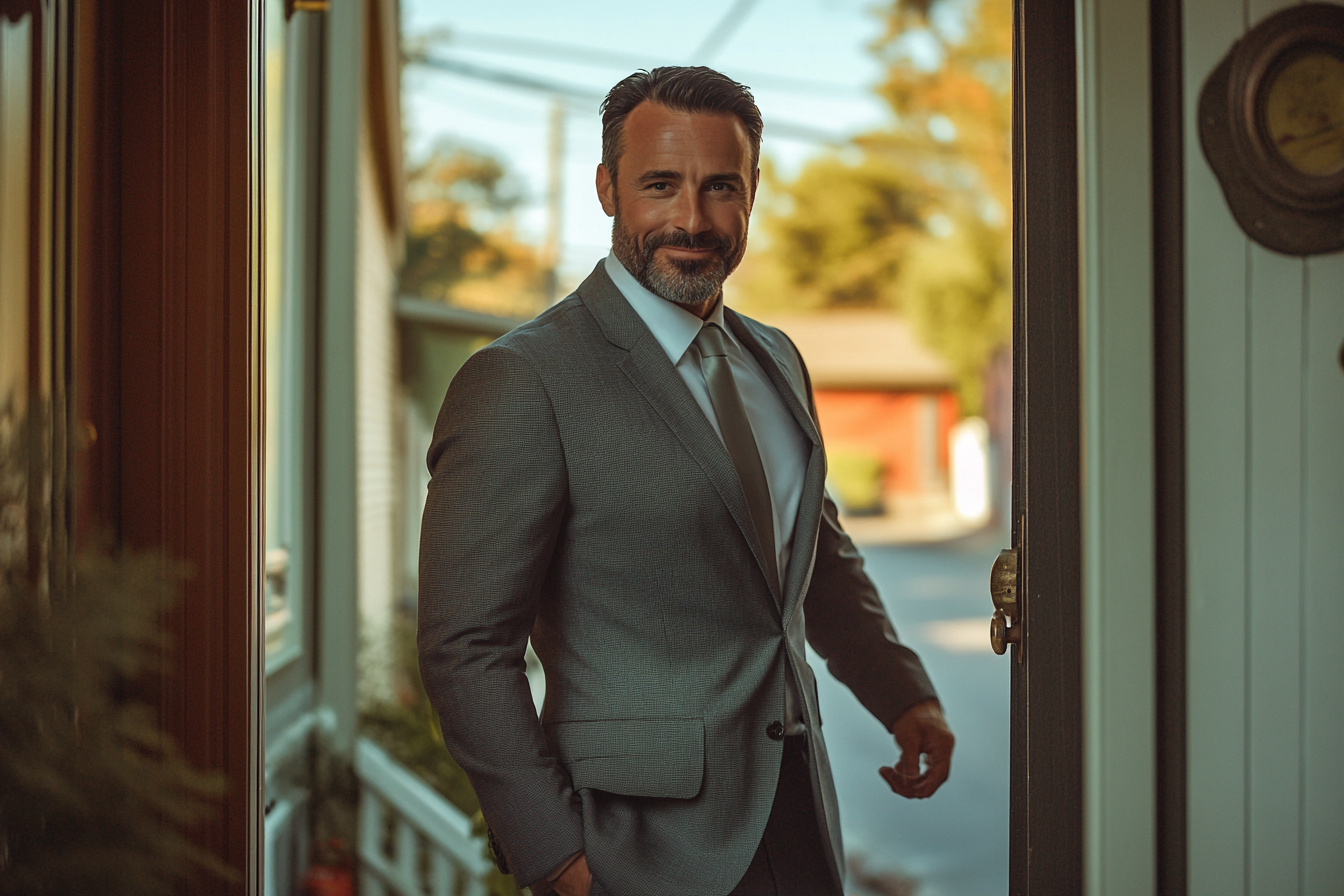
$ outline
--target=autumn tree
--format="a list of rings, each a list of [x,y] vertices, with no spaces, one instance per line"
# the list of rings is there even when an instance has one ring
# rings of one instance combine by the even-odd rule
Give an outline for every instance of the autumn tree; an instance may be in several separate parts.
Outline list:
[[[408,171],[409,224],[400,287],[403,294],[444,301],[468,309],[510,317],[530,317],[546,306],[546,274],[535,249],[514,237],[512,214],[522,198],[511,188],[504,169],[496,158],[452,144],[441,144]]]
[[[906,2],[888,7],[886,32],[875,48],[887,63],[887,80],[878,88],[897,116],[898,127],[863,139],[866,150],[919,170],[925,187],[933,194],[935,211],[926,222],[925,233],[915,242],[897,284],[903,308],[923,341],[944,356],[956,371],[964,409],[978,413],[982,403],[982,373],[995,351],[1011,339],[1011,4],[1005,0]]]
[[[762,161],[762,188],[756,211],[762,222],[761,249],[746,260],[741,304],[750,310],[811,310],[884,307],[898,308],[896,281],[913,242],[922,230],[928,202],[918,177],[911,171],[879,157],[854,150],[850,153],[826,153],[809,162],[791,183],[780,178],[767,158]]]
[[[1009,341],[1011,329],[1011,159],[1011,7],[1007,0],[899,0],[882,10],[885,32],[872,48],[886,64],[886,78],[877,90],[894,112],[893,126],[855,138],[852,146],[822,154],[808,163],[794,180],[786,183],[764,165],[759,248],[744,265],[743,306],[748,310],[884,307],[905,315],[923,342],[943,356],[956,371],[963,410],[977,414],[982,402],[982,373],[994,352]]]

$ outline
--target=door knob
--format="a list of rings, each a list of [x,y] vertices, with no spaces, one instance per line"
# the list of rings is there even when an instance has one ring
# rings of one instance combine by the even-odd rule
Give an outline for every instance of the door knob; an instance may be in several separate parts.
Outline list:
[[[990,573],[990,594],[996,609],[990,623],[990,636],[991,646],[995,653],[1001,655],[1007,651],[1009,644],[1021,643],[1021,630],[1019,624],[1019,605],[1017,592],[1018,570],[1018,555],[1016,549],[1003,549],[995,560]]]

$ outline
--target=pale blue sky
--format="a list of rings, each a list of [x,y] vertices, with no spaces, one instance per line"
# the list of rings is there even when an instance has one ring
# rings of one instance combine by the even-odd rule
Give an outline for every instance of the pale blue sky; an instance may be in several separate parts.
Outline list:
[[[637,68],[687,61],[732,6],[730,0],[681,0],[674,4],[603,0],[494,0],[473,3],[403,0],[403,31],[408,43],[445,28],[450,38],[432,45],[435,54],[483,67],[562,82],[601,95],[614,83]],[[762,151],[790,172],[819,148],[816,144],[771,134],[771,121],[787,122],[843,137],[890,121],[888,108],[870,92],[882,71],[867,47],[882,31],[872,0],[757,0],[731,37],[708,63],[752,87],[767,123]],[[416,156],[441,137],[452,137],[502,157],[527,199],[517,218],[520,237],[538,241],[544,229],[548,99],[540,94],[412,65],[405,70],[405,109],[411,155]],[[563,228],[562,285],[569,286],[586,274],[609,246],[610,223],[597,204],[593,188],[594,171],[600,155],[600,124],[595,103],[574,103],[567,114]],[[570,57],[551,48],[523,45],[528,41],[564,45],[592,51]]]

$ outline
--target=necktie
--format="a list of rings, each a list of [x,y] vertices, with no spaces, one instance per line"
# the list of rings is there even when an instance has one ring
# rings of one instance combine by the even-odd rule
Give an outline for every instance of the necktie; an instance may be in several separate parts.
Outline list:
[[[777,596],[780,592],[774,534],[773,510],[767,480],[754,436],[731,371],[726,351],[726,335],[717,324],[706,323],[694,340],[701,357],[701,365],[711,401],[723,440],[738,474],[765,559],[768,580]]]

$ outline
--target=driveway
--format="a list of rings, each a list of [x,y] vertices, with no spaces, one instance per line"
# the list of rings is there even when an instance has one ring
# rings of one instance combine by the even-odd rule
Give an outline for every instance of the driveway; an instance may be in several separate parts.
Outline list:
[[[958,740],[950,779],[936,795],[927,801],[909,801],[892,794],[876,770],[895,761],[894,741],[845,688],[825,673],[818,676],[823,722],[837,787],[847,856],[870,872],[894,873],[916,880],[918,896],[1000,896],[1007,892],[1008,831],[1009,658],[994,655],[988,648],[988,623],[992,607],[988,592],[988,570],[1008,536],[994,532],[942,545],[864,547],[865,561],[900,635],[924,660]],[[881,890],[863,888],[851,873],[850,894],[880,894]],[[809,658],[818,672],[823,664],[814,653]],[[886,893],[902,892],[894,885]]]

